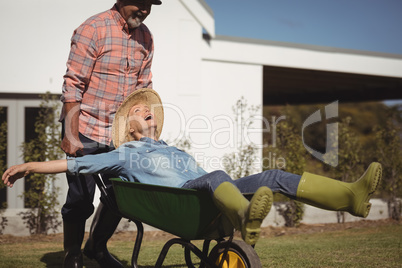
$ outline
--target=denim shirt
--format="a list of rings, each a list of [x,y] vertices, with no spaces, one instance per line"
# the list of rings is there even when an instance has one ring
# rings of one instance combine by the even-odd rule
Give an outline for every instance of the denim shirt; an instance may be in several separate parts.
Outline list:
[[[158,141],[145,137],[137,141],[128,142],[122,145],[117,149],[113,151],[101,154],[93,155],[88,155],[81,157],[68,159],[68,173],[75,175],[79,174],[92,174],[101,173],[114,174],[124,180],[164,186],[176,187],[180,187],[187,182],[208,173],[198,166],[194,158],[185,152],[175,147],[169,146],[162,140]]]

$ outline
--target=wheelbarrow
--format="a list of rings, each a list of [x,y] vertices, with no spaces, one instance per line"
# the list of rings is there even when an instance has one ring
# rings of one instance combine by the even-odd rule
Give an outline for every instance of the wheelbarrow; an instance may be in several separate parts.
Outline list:
[[[225,216],[217,209],[212,200],[209,193],[190,189],[168,187],[125,181],[113,177],[112,182],[115,197],[110,197],[101,179],[97,183],[101,191],[101,200],[108,206],[116,209],[121,216],[135,223],[137,228],[137,233],[131,260],[131,267],[136,268],[144,231],[143,223],[147,224],[176,236],[165,243],[156,262],[155,267],[161,267],[170,248],[174,243],[184,246],[184,256],[187,267],[195,267],[191,258],[191,253],[195,254],[200,260],[199,268],[208,267],[241,268],[261,268],[260,260],[253,247],[240,240],[233,240],[234,228]],[[204,240],[202,249],[200,249],[191,242],[193,240]],[[210,244],[214,240],[217,244],[210,250]]]

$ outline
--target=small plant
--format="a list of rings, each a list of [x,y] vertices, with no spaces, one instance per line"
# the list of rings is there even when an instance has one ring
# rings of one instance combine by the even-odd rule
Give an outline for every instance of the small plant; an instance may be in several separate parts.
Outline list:
[[[5,228],[8,224],[8,219],[5,217],[1,216],[0,223],[0,234],[3,234],[3,232]]]
[[[351,130],[350,126],[352,121],[351,117],[347,117],[339,123],[339,127],[337,133],[332,133],[329,135],[336,135],[332,140],[336,141],[339,145],[338,154],[338,163],[337,167],[331,169],[331,173],[333,178],[337,179],[344,182],[352,182],[357,180],[363,173],[363,163],[361,156],[365,154],[363,154],[361,145],[359,141],[359,138],[355,132]],[[338,223],[345,223],[345,212],[337,211],[337,219]]]
[[[247,102],[244,97],[241,97],[232,108],[235,116],[235,120],[237,127],[241,131],[238,131],[238,142],[237,147],[235,152],[224,155],[224,159],[223,164],[224,170],[234,179],[238,179],[247,176],[252,175],[254,171],[254,164],[256,157],[257,150],[256,146],[252,143],[245,143],[242,135],[244,130],[248,129],[253,123],[252,119],[260,108],[259,106],[248,106]]]
[[[25,199],[25,205],[30,209],[26,212],[19,213],[32,234],[47,234],[49,230],[56,231],[61,224],[58,218],[59,211],[56,209],[59,204],[57,199],[59,188],[55,186],[56,175],[32,174],[25,178],[31,187],[22,194]],[[61,158],[63,154],[59,146],[60,138],[61,134],[59,125],[57,121],[58,116],[57,113],[60,105],[56,98],[49,93],[42,95],[42,101],[40,108],[39,115],[35,123],[35,131],[37,134],[37,138],[23,144],[22,149],[25,162],[54,160]]]
[[[2,176],[7,167],[6,158],[7,160],[7,122],[5,119],[4,121],[0,123],[0,176]],[[0,203],[0,234],[2,234],[6,226],[8,221],[7,218],[2,216],[3,214],[3,209],[7,208],[7,204],[5,201],[4,203]],[[0,190],[6,190],[3,181],[0,181]],[[0,115],[4,116],[4,110],[0,106]]]
[[[277,155],[280,155],[287,160],[283,170],[291,173],[302,174],[306,164],[306,151],[304,147],[300,136],[296,131],[291,122],[287,121],[283,121],[277,125],[277,141],[273,141],[276,145],[267,148],[267,151],[273,152]],[[286,227],[294,227],[300,225],[302,219],[304,214],[304,204],[302,203],[280,195],[275,194],[275,201],[274,205],[279,214],[284,218]]]

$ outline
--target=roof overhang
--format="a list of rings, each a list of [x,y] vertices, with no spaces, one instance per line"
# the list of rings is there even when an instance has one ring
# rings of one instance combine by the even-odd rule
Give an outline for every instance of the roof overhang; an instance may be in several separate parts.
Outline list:
[[[208,35],[212,38],[216,37],[215,36],[215,24],[213,12],[212,10],[207,4],[204,0],[180,0],[180,1],[183,5],[190,13],[201,25],[205,30]]]

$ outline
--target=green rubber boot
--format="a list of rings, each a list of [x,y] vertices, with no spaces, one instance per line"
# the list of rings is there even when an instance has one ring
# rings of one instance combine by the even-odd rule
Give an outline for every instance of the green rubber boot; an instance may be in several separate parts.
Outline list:
[[[260,227],[263,221],[268,214],[271,208],[273,201],[273,194],[270,188],[264,186],[259,188],[254,194],[251,200],[248,208],[243,226],[242,230],[242,237],[245,242],[250,245],[255,245],[260,235]]]
[[[214,202],[218,208],[229,220],[236,229],[241,231],[243,240],[248,244],[253,245],[257,242],[260,232],[260,227],[264,219],[269,212],[273,201],[273,195],[271,190],[267,187],[260,187],[249,202],[241,193],[236,186],[228,182],[224,182],[218,186],[214,192],[213,197]]]
[[[305,172],[302,176],[297,191],[297,200],[313,206],[328,210],[339,211],[346,211],[355,216],[363,217],[367,217],[371,207],[370,198],[377,188],[381,179],[382,171],[381,164],[373,162],[359,180],[352,183],[348,183]]]

